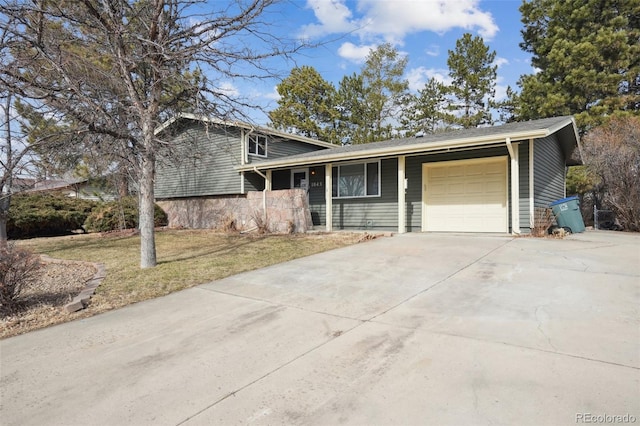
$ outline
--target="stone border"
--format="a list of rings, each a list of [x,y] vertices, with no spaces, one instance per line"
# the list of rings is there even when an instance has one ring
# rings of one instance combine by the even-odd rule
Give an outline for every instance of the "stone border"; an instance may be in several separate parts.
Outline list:
[[[100,285],[102,281],[106,276],[106,268],[104,264],[98,263],[79,261],[52,258],[46,255],[41,255],[41,259],[45,262],[49,263],[70,264],[70,263],[92,265],[96,270],[96,271],[92,279],[88,280],[84,288],[70,303],[66,304],[64,308],[69,314],[84,309],[95,292],[96,288]]]

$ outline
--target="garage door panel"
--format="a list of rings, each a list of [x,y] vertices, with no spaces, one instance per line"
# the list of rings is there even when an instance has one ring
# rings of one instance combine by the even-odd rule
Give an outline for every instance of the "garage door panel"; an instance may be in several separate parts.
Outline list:
[[[423,164],[423,230],[430,231],[473,232],[507,232],[507,162],[505,156],[480,160],[465,160],[448,162]]]

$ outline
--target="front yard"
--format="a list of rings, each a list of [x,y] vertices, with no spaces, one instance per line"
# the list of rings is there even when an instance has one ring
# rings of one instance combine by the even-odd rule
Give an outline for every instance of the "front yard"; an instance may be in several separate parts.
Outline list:
[[[143,270],[139,268],[139,235],[95,234],[25,240],[20,241],[18,245],[53,258],[102,263],[106,266],[107,274],[86,309],[72,314],[65,313],[63,307],[75,294],[68,295],[69,299],[35,297],[22,313],[0,320],[0,337],[4,338],[50,325],[86,317],[239,273],[310,255],[356,243],[369,236],[365,234],[340,233],[326,234],[263,235],[244,235],[218,232],[210,230],[164,230],[156,233],[158,260],[157,268]],[[68,265],[66,274],[58,269],[52,274],[47,265],[42,279],[41,294],[51,294],[47,286],[59,288],[79,279],[75,275],[81,272],[84,276],[79,281],[86,281],[86,270],[74,265]]]

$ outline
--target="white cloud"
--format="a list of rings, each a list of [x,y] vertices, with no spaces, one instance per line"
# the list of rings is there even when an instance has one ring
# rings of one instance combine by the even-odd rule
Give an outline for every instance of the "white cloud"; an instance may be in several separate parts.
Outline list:
[[[498,67],[499,68],[510,63],[509,62],[506,58],[498,57],[496,57],[494,61],[494,65],[497,65]]]
[[[338,50],[338,53],[341,57],[356,63],[363,63],[371,50],[377,47],[374,45],[365,45],[357,46],[350,42],[346,42],[342,44]]]
[[[319,23],[317,24],[309,24],[302,27],[300,35],[304,38],[313,38],[328,34],[347,32],[352,31],[358,27],[358,22],[351,19],[352,13],[342,0],[307,0],[307,8],[312,9]]]
[[[426,68],[422,67],[410,69],[407,73],[406,78],[409,83],[409,87],[411,91],[417,91],[423,89],[426,83],[429,79],[433,79],[447,85],[451,83],[451,79],[448,75],[448,70],[444,69]]]
[[[396,44],[402,44],[404,37],[408,34],[430,31],[442,34],[454,28],[460,28],[470,31],[476,31],[486,40],[492,39],[499,30],[491,14],[480,9],[478,0],[396,0],[392,1],[374,0],[358,0],[356,9],[362,16],[356,19],[344,0],[307,0],[307,6],[313,10],[319,23],[306,25],[302,29],[302,34],[308,37],[316,37],[329,34],[353,31],[365,41],[381,37],[387,41]]]
[[[278,101],[281,97],[277,90],[277,86],[273,86],[273,88],[271,92],[266,93],[262,94],[262,98],[263,97],[266,99],[274,101]]]
[[[218,89],[221,93],[227,96],[232,97],[237,97],[241,94],[240,93],[239,89],[230,81],[223,81]]]
[[[429,56],[437,57],[440,53],[440,46],[433,44],[431,44],[424,52]]]

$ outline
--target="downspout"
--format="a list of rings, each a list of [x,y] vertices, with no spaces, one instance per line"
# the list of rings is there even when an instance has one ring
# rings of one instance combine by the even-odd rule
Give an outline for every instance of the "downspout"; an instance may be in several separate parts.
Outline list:
[[[248,153],[247,149],[248,139],[249,135],[255,131],[252,127],[246,134],[244,129],[241,129],[241,151],[240,149],[241,155],[241,165],[244,165],[248,163]],[[245,173],[243,170],[240,174],[241,181],[240,184],[240,190],[241,194],[246,194],[245,185]]]

